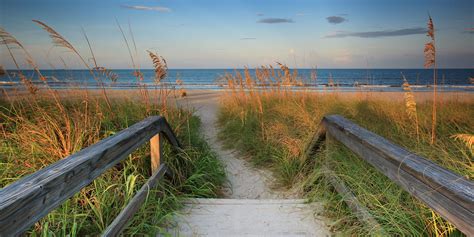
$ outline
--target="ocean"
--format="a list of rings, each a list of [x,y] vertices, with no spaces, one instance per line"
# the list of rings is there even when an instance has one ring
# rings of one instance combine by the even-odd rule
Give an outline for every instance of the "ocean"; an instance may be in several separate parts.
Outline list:
[[[427,69],[317,69],[317,80],[311,80],[311,69],[298,69],[298,76],[304,81],[305,87],[296,87],[292,89],[306,89],[321,90],[328,86],[330,79],[342,90],[360,90],[393,91],[401,90],[402,81],[402,72],[415,91],[430,90],[430,86],[433,82],[433,70]],[[167,77],[160,83],[170,87],[182,87],[188,89],[226,89],[218,79],[226,73],[234,73],[235,69],[169,69]],[[56,89],[73,88],[84,88],[93,89],[98,88],[99,85],[90,74],[88,70],[40,70],[46,78],[49,86]],[[471,84],[470,78],[474,78],[474,69],[440,69],[437,71],[439,89],[449,91],[474,91],[474,84]],[[139,84],[131,69],[112,70],[118,77],[116,82],[104,80],[105,86],[112,89],[130,89],[137,88]],[[8,70],[6,75],[0,76],[0,88],[17,88],[22,86],[14,70]],[[154,71],[150,69],[141,70],[144,79],[140,83],[154,88]],[[29,78],[33,77],[34,83],[40,86],[45,84],[38,79],[33,70],[23,70],[24,74]],[[183,85],[177,85],[176,80],[182,80]],[[251,68],[250,73],[255,76],[255,70]],[[243,74],[243,69],[236,70]]]

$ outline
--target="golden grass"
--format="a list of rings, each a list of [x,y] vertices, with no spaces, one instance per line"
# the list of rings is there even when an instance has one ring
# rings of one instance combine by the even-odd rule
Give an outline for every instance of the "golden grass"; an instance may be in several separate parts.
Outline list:
[[[101,87],[102,94],[108,107],[111,111],[113,115],[113,112],[111,107],[111,103],[109,99],[101,78],[96,76],[91,66],[87,63],[83,57],[76,49],[73,45],[60,34],[51,27],[45,23],[38,20],[31,20],[36,23],[49,34],[49,36],[52,40],[53,45],[67,49],[74,53],[81,61],[84,65],[89,71],[92,77],[100,84],[100,89]],[[86,36],[86,39],[90,47],[90,44]],[[94,58],[94,62],[96,62],[95,60]],[[92,48],[91,51],[92,53]]]
[[[294,91],[284,85],[288,80],[285,75],[286,67],[275,71],[273,79],[271,70],[261,68],[252,75],[246,72],[243,76],[238,73],[226,75],[229,89],[223,98],[220,120],[227,143],[248,152],[256,164],[272,167],[281,185],[288,187],[299,187],[311,197],[315,195],[329,197],[328,215],[338,219],[333,229],[347,231],[351,234],[367,235],[367,230],[351,219],[350,213],[346,212],[342,203],[323,182],[318,169],[318,164],[324,163],[324,153],[308,159],[303,156],[305,147],[310,141],[324,115],[337,113],[346,117],[376,133],[469,179],[473,179],[472,166],[472,154],[469,148],[463,145],[468,136],[450,137],[456,134],[469,134],[474,126],[473,120],[465,119],[474,116],[472,108],[472,95],[457,93],[446,94],[442,104],[437,100],[438,122],[436,129],[437,139],[432,145],[432,94],[413,92],[406,79],[403,85],[404,92],[391,92],[367,93],[364,97],[360,92],[340,93],[336,88],[324,93],[300,91]],[[456,232],[454,227],[381,175],[370,166],[348,152],[340,152],[341,146],[335,146],[329,149],[329,160],[334,166],[339,177],[348,183],[357,195],[389,233],[403,235],[418,235],[424,233],[431,235],[442,235]]]
[[[432,115],[431,138],[431,144],[435,143],[436,137],[436,130],[437,114],[436,109],[437,85],[436,57],[435,34],[435,30],[432,18],[429,15],[427,36],[432,40],[425,44],[424,50],[425,56],[425,68],[433,67],[433,94]]]
[[[412,91],[410,85],[403,74],[402,74],[404,82],[403,81],[402,87],[405,92],[404,93],[406,111],[408,116],[414,123],[416,131],[417,140],[419,140],[419,133],[418,116],[416,106],[416,102]]]
[[[149,55],[152,60],[154,68],[155,76],[155,82],[158,83],[159,83],[166,77],[167,73],[167,69],[168,69],[166,60],[162,57],[157,54],[150,51],[147,51]]]
[[[451,137],[457,140],[464,142],[464,143],[470,150],[473,155],[474,153],[474,135],[472,134],[454,134],[456,135],[452,135]]]
[[[184,141],[185,151],[179,155],[171,154],[169,147],[165,144],[165,161],[172,170],[174,179],[167,180],[159,192],[155,190],[147,200],[148,206],[140,211],[124,233],[126,235],[154,235],[178,206],[178,197],[188,195],[198,197],[216,197],[219,186],[223,181],[223,170],[216,158],[197,134],[199,125],[198,119],[192,116],[192,111],[175,108],[166,102],[168,96],[173,95],[174,89],[156,83],[155,90],[149,90],[141,83],[143,76],[131,53],[137,80],[140,90],[129,93],[130,98],[125,98],[123,91],[106,90],[102,79],[118,80],[118,76],[107,68],[99,66],[92,49],[91,43],[83,30],[93,61],[93,65],[89,65],[70,42],[46,23],[33,20],[47,31],[55,46],[67,49],[79,57],[94,79],[100,84],[101,90],[90,90],[82,88],[55,90],[49,86],[49,81],[43,77],[39,68],[20,42],[5,30],[0,28],[0,44],[6,47],[17,68],[16,73],[2,71],[10,77],[18,77],[21,81],[20,88],[0,91],[0,183],[2,187],[95,143],[151,115],[161,115],[167,117],[178,137]],[[42,234],[46,236],[60,235],[77,236],[97,235],[102,232],[150,175],[149,156],[149,146],[143,146],[118,165],[112,168],[44,218],[27,232],[32,235]],[[19,66],[20,52],[44,84],[38,88],[33,82],[35,75],[27,77]],[[165,66],[161,68],[160,81],[167,76],[166,60],[160,57]],[[108,93],[114,96],[113,101],[108,98]],[[19,48],[23,51],[15,52],[12,48]]]

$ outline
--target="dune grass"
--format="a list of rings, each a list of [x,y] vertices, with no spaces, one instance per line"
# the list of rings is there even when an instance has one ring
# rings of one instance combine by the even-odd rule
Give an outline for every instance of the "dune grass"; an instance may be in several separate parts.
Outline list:
[[[122,28],[118,25],[130,55],[138,88],[128,99],[119,90],[118,95],[111,99],[110,95],[118,92],[107,89],[105,82],[115,83],[119,78],[113,71],[99,65],[93,52],[91,43],[83,30],[91,55],[93,66],[88,63],[89,56],[84,56],[62,35],[44,22],[33,20],[37,24],[48,34],[54,46],[66,51],[78,58],[94,80],[99,89],[95,90],[79,87],[57,90],[49,86],[50,79],[43,76],[38,65],[20,41],[4,29],[0,28],[0,45],[5,46],[9,53],[10,58],[16,66],[16,70],[2,71],[10,79],[18,79],[20,86],[0,92],[0,188],[120,131],[152,115],[160,115],[166,117],[184,147],[184,152],[179,154],[172,153],[170,147],[165,143],[163,162],[171,169],[173,176],[166,179],[148,195],[146,202],[125,230],[124,235],[141,235],[152,236],[160,232],[180,206],[180,199],[190,197],[217,197],[220,193],[220,185],[224,182],[225,174],[222,165],[199,134],[200,120],[189,110],[172,105],[167,99],[178,93],[159,83],[167,74],[167,65],[165,60],[156,53],[148,52],[155,68],[155,89],[149,89],[143,82],[143,75],[134,57],[138,55],[133,36],[129,36],[132,40],[134,53]],[[95,236],[103,232],[151,175],[149,145],[145,144],[120,163],[107,171],[74,196],[33,226],[26,234],[36,236]],[[35,70],[33,75],[25,75],[21,65],[26,65]]]
[[[173,212],[179,208],[179,199],[187,197],[218,197],[219,187],[224,179],[223,168],[199,134],[199,119],[188,110],[169,107],[165,114],[158,105],[152,105],[149,114],[143,103],[121,99],[110,100],[113,115],[103,99],[74,99],[61,101],[62,111],[58,109],[54,101],[47,98],[38,98],[34,100],[28,97],[8,101],[1,99],[0,104],[1,137],[0,142],[0,186],[3,187],[26,175],[42,168],[62,158],[115,133],[151,115],[164,115],[171,124],[179,139],[184,144],[185,152],[177,155],[172,153],[170,147],[166,146],[164,162],[169,166],[174,175],[172,179],[168,179],[149,195],[148,199],[124,233],[128,235],[150,235],[159,231],[166,223]],[[67,236],[99,235],[105,229],[150,176],[149,146],[144,145],[125,160],[102,175],[92,183],[40,221],[30,230],[28,234],[46,236],[54,235]]]
[[[325,93],[293,92],[281,86],[281,81],[288,80],[277,76],[260,78],[258,74],[254,78],[250,75],[242,81],[252,81],[252,83],[234,83],[240,80],[237,76],[228,76],[230,91],[223,100],[219,118],[221,126],[221,136],[228,145],[247,153],[255,165],[269,167],[274,171],[280,186],[298,188],[305,197],[317,201],[326,200],[326,215],[335,222],[331,223],[332,230],[352,235],[367,235],[372,233],[370,229],[360,224],[328,182],[321,168],[323,164],[328,165],[347,185],[388,233],[395,235],[410,236],[461,235],[455,228],[365,162],[337,142],[329,140],[324,149],[308,159],[302,155],[323,116],[329,114],[340,114],[360,125],[436,163],[470,179],[474,177],[472,170],[472,147],[452,137],[455,134],[470,134],[474,129],[474,123],[471,119],[474,115],[473,101],[450,100],[438,101],[436,135],[435,143],[431,145],[431,112],[432,104],[430,100],[419,101],[414,104],[406,103],[403,93],[390,95],[396,98],[386,98],[363,92],[341,93],[334,88]],[[263,88],[269,79],[274,84],[270,87]],[[410,113],[416,113],[416,123]],[[412,97],[416,98],[417,94],[413,92]]]

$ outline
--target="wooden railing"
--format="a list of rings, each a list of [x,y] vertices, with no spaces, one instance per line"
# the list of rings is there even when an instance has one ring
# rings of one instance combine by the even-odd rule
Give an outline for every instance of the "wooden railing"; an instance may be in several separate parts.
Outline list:
[[[405,190],[457,227],[461,231],[469,236],[474,236],[474,182],[443,168],[428,160],[392,143],[384,138],[369,131],[361,127],[338,115],[333,115],[324,117],[317,132],[307,150],[306,156],[309,156],[318,149],[326,137],[330,137],[340,142]],[[348,204],[356,209],[358,205],[354,205],[354,202],[349,199]],[[343,187],[335,187],[341,190],[347,194],[347,190]],[[372,219],[366,215],[362,215],[363,219]]]
[[[147,141],[151,143],[151,157],[152,175],[144,185],[105,231],[103,236],[117,236],[144,201],[150,189],[154,187],[167,170],[166,165],[160,163],[163,137],[167,139],[174,149],[178,150],[182,148],[164,117],[150,117],[116,134],[15,182],[0,190],[0,236],[18,235],[23,233],[35,223],[51,211],[90,183],[101,174],[118,163]],[[317,150],[326,137],[331,137],[342,143],[397,184],[456,226],[460,230],[469,236],[474,235],[473,225],[474,221],[474,183],[424,158],[412,153],[361,127],[338,115],[332,115],[324,117],[319,128],[308,149],[306,155],[310,155]],[[346,187],[339,185],[337,179],[332,179],[332,184],[336,186],[337,190],[349,196],[349,207],[363,211],[360,217],[364,222],[373,223],[374,221],[365,209],[356,203],[355,198]]]
[[[162,154],[162,142],[164,137],[175,150],[180,150],[181,146],[165,118],[157,116],[152,116],[120,132],[40,170],[17,181],[0,190],[0,236],[14,236],[22,234],[43,217],[82,189],[107,170],[121,161],[143,144],[150,140],[152,175],[102,235],[107,236],[115,236],[119,234],[144,201],[150,189],[154,187],[162,176],[167,172],[166,164],[160,164],[160,158]]]

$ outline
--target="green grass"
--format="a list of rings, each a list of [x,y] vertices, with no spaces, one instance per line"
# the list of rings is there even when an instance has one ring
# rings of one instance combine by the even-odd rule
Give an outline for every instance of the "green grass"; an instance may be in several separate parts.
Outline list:
[[[147,113],[144,105],[138,101],[122,100],[112,100],[112,111],[99,99],[80,99],[62,100],[59,106],[50,99],[31,96],[12,102],[0,99],[0,186],[3,187],[22,177],[46,166],[62,158],[64,154],[71,154],[119,131],[149,116],[162,114],[165,116],[185,148],[183,153],[174,154],[169,146],[165,144],[163,161],[168,165],[174,175],[162,182],[149,195],[146,202],[124,231],[124,235],[155,235],[169,222],[173,213],[180,209],[180,199],[191,197],[218,197],[221,185],[225,180],[223,167],[209,147],[199,134],[200,120],[187,110],[176,108],[167,108],[165,113],[159,106],[152,105],[151,113]],[[72,236],[99,235],[113,220],[150,176],[149,145],[145,144],[123,161],[100,176],[89,185],[44,218],[28,231],[29,236]],[[55,129],[53,125],[58,125],[60,129]],[[62,113],[59,108],[64,108]]]
[[[223,102],[219,118],[221,126],[221,138],[230,146],[249,154],[255,165],[271,167],[280,185],[286,187],[299,187],[306,198],[326,202],[326,215],[332,219],[331,227],[333,231],[350,235],[371,235],[371,230],[361,224],[349,210],[340,197],[329,184],[322,171],[321,166],[326,163],[347,185],[388,233],[403,236],[463,235],[460,232],[391,181],[338,142],[328,140],[323,149],[308,159],[302,155],[323,116],[327,114],[340,114],[366,128],[469,179],[473,179],[472,164],[472,153],[464,144],[451,138],[453,134],[473,132],[474,123],[471,119],[474,115],[473,102],[445,101],[438,106],[438,115],[437,140],[435,144],[430,145],[431,111],[431,102],[418,103],[418,114],[420,122],[420,137],[418,141],[412,122],[407,118],[403,102],[352,97],[346,98],[334,94],[320,95],[302,93],[286,94],[274,92],[268,95],[246,97],[235,93],[228,96]]]

